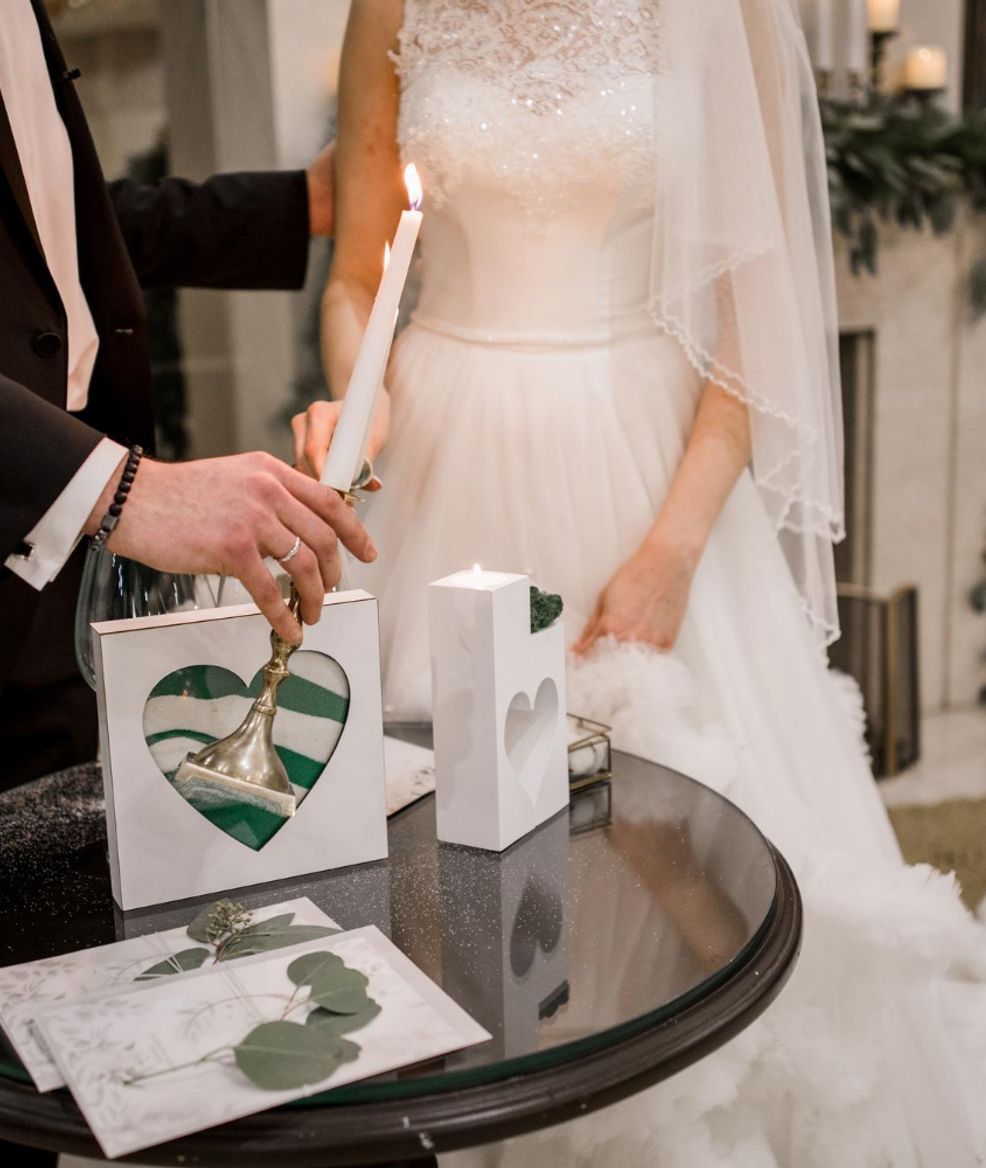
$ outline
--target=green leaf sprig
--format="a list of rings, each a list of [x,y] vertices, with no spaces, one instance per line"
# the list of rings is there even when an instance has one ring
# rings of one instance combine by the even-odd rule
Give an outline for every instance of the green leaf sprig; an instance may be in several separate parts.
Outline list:
[[[213,964],[254,954],[296,945],[337,933],[338,929],[325,926],[294,924],[294,913],[287,913],[254,923],[252,913],[242,905],[228,900],[222,900],[208,906],[197,915],[185,931],[191,940],[200,942],[201,947],[185,949],[153,965],[137,976],[136,981],[148,981],[202,967],[211,956]]]
[[[293,1090],[329,1079],[339,1066],[357,1060],[361,1046],[345,1037],[367,1026],[382,1010],[367,992],[368,980],[360,971],[348,967],[339,955],[326,951],[303,954],[288,965],[286,973],[294,988],[285,1000],[279,1016],[256,1025],[236,1045],[220,1047],[190,1062],[126,1078],[125,1085],[136,1085],[153,1078],[208,1063],[231,1061],[256,1087],[272,1091]],[[301,1009],[309,1010],[303,1023],[289,1020],[290,1015]]]
[[[530,591],[531,633],[535,633],[549,627],[556,621],[563,611],[563,602],[561,596],[544,592],[532,585]]]

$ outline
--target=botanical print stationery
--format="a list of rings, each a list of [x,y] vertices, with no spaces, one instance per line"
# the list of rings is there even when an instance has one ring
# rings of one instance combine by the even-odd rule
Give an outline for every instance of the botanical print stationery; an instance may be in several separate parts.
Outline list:
[[[39,1027],[105,1155],[118,1157],[308,1095],[444,1054],[491,1037],[372,926],[293,949],[213,966],[179,980],[162,979],[148,988],[122,991],[52,1007],[37,1017]]]
[[[250,912],[226,900],[205,907],[187,928],[179,928],[0,969],[0,1024],[41,1093],[64,1085],[64,1080],[33,1025],[36,1012],[50,1005],[137,984],[144,986],[160,978],[278,948],[297,945],[339,932],[339,926],[305,897]]]

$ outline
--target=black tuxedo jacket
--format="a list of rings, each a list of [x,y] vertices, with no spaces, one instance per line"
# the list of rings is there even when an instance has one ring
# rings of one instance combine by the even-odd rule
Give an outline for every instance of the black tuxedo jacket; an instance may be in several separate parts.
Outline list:
[[[44,257],[3,99],[0,93],[0,692],[4,688],[37,610],[40,595],[2,565],[66,485],[103,435],[153,448],[153,416],[141,286],[180,285],[200,287],[294,289],[303,284],[310,235],[305,172],[227,174],[198,185],[172,178],[149,186],[126,180],[106,185],[79,99],[41,0],[32,0],[58,108],[70,138],[74,163],[74,194],[81,282],[101,340],[86,409],[80,416],[67,414],[67,320]]]

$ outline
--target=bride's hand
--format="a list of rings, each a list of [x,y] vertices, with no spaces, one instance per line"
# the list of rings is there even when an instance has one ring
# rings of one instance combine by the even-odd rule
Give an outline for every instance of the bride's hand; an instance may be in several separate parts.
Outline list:
[[[576,654],[585,654],[599,638],[611,635],[622,641],[645,642],[662,651],[670,651],[675,644],[687,606],[691,583],[697,563],[697,556],[679,547],[655,543],[644,544],[615,574],[600,594],[594,612],[573,649]]]
[[[328,448],[341,412],[342,402],[319,400],[312,403],[305,412],[294,416],[291,423],[294,438],[295,464],[296,468],[316,479],[320,479]],[[384,390],[380,395],[370,432],[366,456],[372,463],[388,441],[390,424],[390,397]],[[372,491],[379,490],[383,483],[375,476],[365,489]]]

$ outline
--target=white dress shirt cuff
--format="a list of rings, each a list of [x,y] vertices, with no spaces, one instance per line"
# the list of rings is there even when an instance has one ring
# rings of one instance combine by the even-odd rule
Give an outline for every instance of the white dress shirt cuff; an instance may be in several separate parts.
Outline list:
[[[127,448],[105,437],[93,450],[46,512],[24,539],[30,550],[27,555],[15,553],[8,556],[5,563],[8,568],[39,591],[55,578],[81,539],[83,528],[101,493],[127,454]]]

